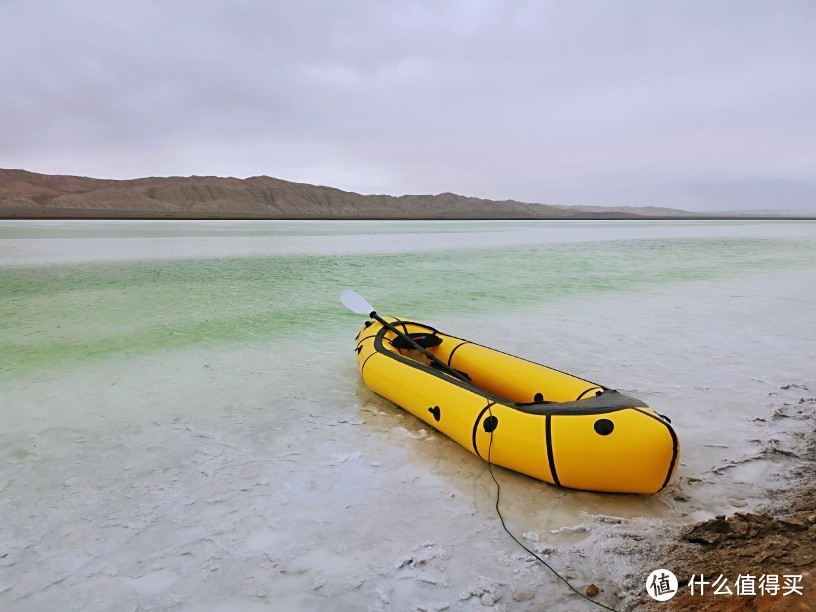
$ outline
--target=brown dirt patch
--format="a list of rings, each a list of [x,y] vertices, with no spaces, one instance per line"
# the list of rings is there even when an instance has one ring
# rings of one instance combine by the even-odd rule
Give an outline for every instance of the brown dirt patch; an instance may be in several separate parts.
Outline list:
[[[654,610],[749,611],[773,612],[780,611],[816,611],[816,475],[816,435],[805,455],[800,457],[795,472],[795,485],[780,499],[761,513],[736,513],[727,517],[723,516],[682,528],[675,539],[661,546],[662,565],[651,566],[670,568],[677,576],[680,586],[678,595],[667,602],[654,602],[644,595],[640,600],[633,602],[635,609]],[[760,594],[758,586],[759,576],[777,574],[780,587],[785,583],[784,575],[801,575],[800,587],[803,594],[783,594],[783,588],[774,596]],[[705,595],[699,596],[699,587],[692,597],[688,584],[692,576],[703,574],[708,581],[714,581],[721,574],[727,578],[733,595],[714,595],[710,586],[706,586]],[[757,581],[756,595],[736,595],[735,581],[739,575],[753,575]]]

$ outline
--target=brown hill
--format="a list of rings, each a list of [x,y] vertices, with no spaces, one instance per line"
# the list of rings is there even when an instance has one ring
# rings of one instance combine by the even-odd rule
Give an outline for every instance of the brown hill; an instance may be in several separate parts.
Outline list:
[[[22,170],[0,170],[0,218],[116,218],[149,219],[173,218],[182,219],[562,219],[585,218],[638,218],[642,215],[614,210],[580,210],[569,207],[526,203],[511,200],[495,201],[452,194],[391,196],[387,195],[363,195],[329,187],[290,182],[266,176],[241,179],[206,176],[146,178],[130,180],[107,180],[82,177],[38,174]]]

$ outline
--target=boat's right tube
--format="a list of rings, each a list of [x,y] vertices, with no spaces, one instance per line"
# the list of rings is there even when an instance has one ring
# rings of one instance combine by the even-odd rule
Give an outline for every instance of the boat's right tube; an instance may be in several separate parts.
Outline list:
[[[600,391],[601,387],[591,382],[527,360],[476,344],[447,337],[436,352],[446,360],[450,359],[449,365],[468,374],[477,386],[494,395],[516,402],[534,402],[536,394],[540,393],[545,401],[558,402],[573,401],[591,396],[596,391]]]

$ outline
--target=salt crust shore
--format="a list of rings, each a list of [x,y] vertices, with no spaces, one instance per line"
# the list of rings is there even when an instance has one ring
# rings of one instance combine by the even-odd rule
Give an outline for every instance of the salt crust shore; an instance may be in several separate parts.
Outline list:
[[[194,493],[172,490],[182,471],[168,474],[164,493],[131,487],[126,497],[134,502],[133,508],[110,507],[105,517],[94,516],[94,506],[105,506],[105,492],[80,473],[49,493],[38,493],[39,504],[29,504],[24,525],[4,525],[0,533],[0,604],[4,610],[270,610],[363,609],[372,610],[590,610],[598,608],[572,595],[539,563],[507,539],[496,520],[489,520],[473,537],[494,543],[488,550],[469,550],[482,574],[463,572],[461,556],[469,545],[467,536],[412,543],[403,534],[390,542],[390,561],[359,572],[353,549],[331,553],[286,544],[287,532],[298,529],[256,504],[256,513],[245,511],[247,496],[267,489],[271,483],[257,472],[252,453],[218,445],[213,433],[176,425],[176,437],[192,436],[203,443],[189,465],[207,478],[225,477],[242,485],[219,494],[209,490],[206,501]],[[806,385],[785,385],[772,400],[772,410],[766,419],[789,423],[790,437],[765,440],[761,451],[722,465],[713,471],[724,475],[744,464],[771,461],[788,477],[766,492],[771,502],[760,512],[741,513],[688,526],[673,526],[664,520],[591,515],[585,523],[547,533],[525,532],[517,534],[582,591],[592,582],[601,588],[595,599],[621,610],[659,609],[814,610],[814,545],[816,530],[814,479],[816,456],[816,396]],[[739,573],[803,574],[803,596],[690,598],[685,586],[671,604],[653,604],[644,594],[644,577],[659,566],[673,570],[683,585],[692,574],[724,574],[732,579]],[[680,505],[691,489],[703,483],[687,476],[671,486],[671,495]],[[324,462],[330,468],[366,461],[360,452],[335,453]],[[88,512],[50,522],[48,510],[62,506],[87,508]],[[423,428],[415,432],[398,426],[392,431],[416,444],[434,440]],[[276,453],[269,459],[278,463],[298,462],[298,451]],[[345,420],[334,427],[359,427],[363,420]],[[575,544],[552,544],[555,537],[575,537]],[[461,516],[462,523],[470,526],[477,517]],[[287,505],[286,489],[278,503]]]

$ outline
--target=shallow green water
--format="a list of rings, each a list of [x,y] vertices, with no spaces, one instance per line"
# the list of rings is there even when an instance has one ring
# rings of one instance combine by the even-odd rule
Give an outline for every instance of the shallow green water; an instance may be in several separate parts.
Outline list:
[[[605,294],[684,290],[689,281],[724,279],[760,271],[785,271],[816,266],[815,241],[803,238],[691,238],[616,240],[479,248],[477,235],[472,247],[436,251],[426,235],[420,239],[422,250],[404,253],[294,254],[216,259],[204,258],[72,263],[4,268],[0,274],[0,335],[2,378],[28,376],[39,370],[178,347],[252,341],[275,343],[275,339],[342,334],[351,317],[336,301],[340,290],[351,286],[359,291],[384,313],[406,313],[427,318],[452,313],[485,315],[565,300],[590,301]],[[120,226],[121,239],[138,240],[142,234]],[[4,234],[19,235],[21,229],[13,227]],[[84,227],[80,237],[93,232]],[[56,230],[44,229],[49,237]],[[205,227],[205,236],[215,231]]]

